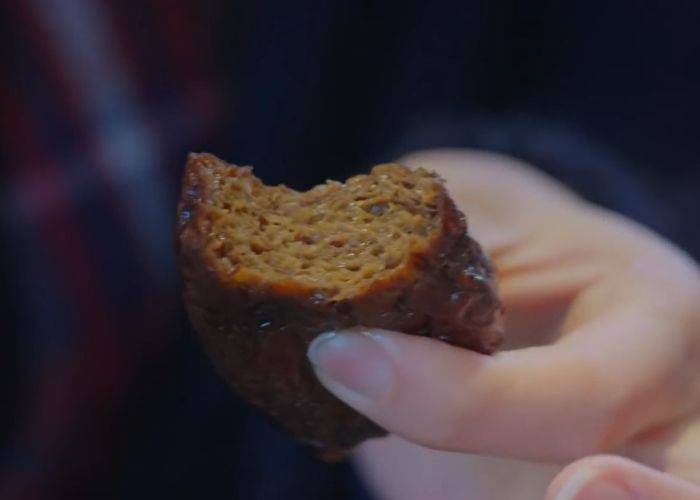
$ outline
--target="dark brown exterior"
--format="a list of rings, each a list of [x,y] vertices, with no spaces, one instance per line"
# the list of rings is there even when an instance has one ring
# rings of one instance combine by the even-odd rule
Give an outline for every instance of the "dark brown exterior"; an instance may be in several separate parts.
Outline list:
[[[393,282],[380,284],[363,295],[337,302],[328,301],[321,293],[290,287],[273,290],[266,283],[228,282],[206,250],[207,235],[202,222],[202,204],[213,186],[203,185],[198,172],[208,163],[221,161],[210,155],[190,155],[186,169],[179,209],[178,250],[186,304],[192,322],[217,369],[235,390],[302,442],[317,448],[326,456],[339,455],[366,439],[386,434],[382,429],[335,398],[318,383],[307,360],[306,351],[309,344],[319,333],[358,325],[395,330],[411,334],[429,336],[484,353],[493,353],[501,343],[500,306],[493,286],[491,265],[476,242],[467,235],[464,217],[443,189],[438,204],[442,212],[443,234],[430,251],[413,257],[412,264]]]

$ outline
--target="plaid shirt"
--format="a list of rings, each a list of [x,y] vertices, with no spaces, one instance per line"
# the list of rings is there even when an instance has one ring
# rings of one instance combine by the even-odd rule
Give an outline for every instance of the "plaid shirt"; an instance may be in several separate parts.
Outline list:
[[[12,50],[2,62],[4,75],[1,92],[6,182],[2,196],[8,278],[4,284],[14,303],[10,338],[18,379],[8,382],[8,393],[18,397],[6,402],[11,433],[3,443],[0,467],[0,499],[84,498],[99,485],[108,485],[119,462],[123,424],[130,418],[121,407],[146,367],[160,364],[176,332],[175,313],[177,305],[172,240],[176,180],[186,151],[216,125],[223,95],[205,55],[212,53],[195,4],[179,0],[126,1],[60,0],[15,1],[5,7],[5,47]]]

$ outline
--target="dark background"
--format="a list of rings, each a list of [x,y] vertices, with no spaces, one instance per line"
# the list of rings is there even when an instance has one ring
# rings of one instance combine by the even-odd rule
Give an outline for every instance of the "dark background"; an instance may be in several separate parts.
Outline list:
[[[163,203],[174,213],[180,173],[186,151],[208,150],[236,164],[252,164],[262,179],[304,188],[330,177],[342,178],[414,149],[445,146],[481,148],[513,155],[539,166],[590,199],[627,214],[661,232],[696,257],[700,254],[698,172],[700,161],[700,64],[700,3],[691,0],[671,2],[601,1],[573,2],[510,0],[437,2],[379,1],[136,2],[108,2],[113,16],[130,27],[128,42],[147,55],[159,6],[175,3],[191,10],[205,51],[193,54],[219,88],[214,126],[172,144],[163,154],[161,169],[169,198]],[[5,323],[0,364],[0,385],[6,401],[0,414],[2,455],[0,485],[10,498],[27,498],[1,486],[12,483],[14,474],[35,474],[35,483],[48,485],[32,498],[159,498],[258,499],[369,498],[348,465],[324,466],[272,428],[226,389],[200,352],[178,300],[176,287],[160,291],[174,306],[166,309],[170,328],[156,355],[138,365],[123,392],[110,394],[117,402],[100,429],[117,437],[107,445],[98,440],[79,451],[80,438],[69,438],[59,453],[24,453],[17,436],[31,418],[22,403],[34,397],[35,385],[27,382],[28,364],[39,347],[26,342],[27,336],[50,337],[57,326],[34,321],[49,309],[71,303],[64,293],[45,293],[40,300],[23,301],[18,289],[27,285],[25,267],[31,265],[11,211],[6,209],[3,224],[3,316]],[[31,16],[33,7],[13,6],[4,11],[2,35],[6,55],[7,89],[41,86],[24,56],[29,50],[22,21]],[[135,59],[130,68],[150,83],[143,95],[146,105],[175,90],[160,62]],[[139,300],[137,277],[117,291],[113,300],[132,312]],[[105,257],[102,279],[109,283],[136,276]],[[81,150],[56,130],[52,152],[81,155]],[[81,226],[88,238],[118,229],[102,223]],[[24,168],[23,160],[7,156],[7,170]],[[50,114],[51,102],[35,103],[36,108]],[[20,140],[6,128],[8,143]],[[108,251],[96,244],[95,255]],[[178,130],[163,130],[177,139]]]
[[[235,29],[238,39],[224,39],[217,45],[225,51],[222,66],[238,76],[231,90],[230,125],[222,128],[222,137],[211,145],[234,162],[252,163],[269,180],[307,186],[330,175],[342,176],[410,149],[443,146],[468,146],[503,151],[536,163],[570,184],[585,183],[584,194],[595,199],[606,192],[613,206],[644,184],[655,202],[682,213],[698,212],[696,167],[700,162],[698,131],[700,69],[698,65],[700,8],[693,2],[606,2],[490,1],[457,2],[294,2],[262,2],[242,8],[236,5],[218,19],[247,19]],[[667,219],[657,227],[693,250],[691,231]],[[630,188],[609,178],[619,172],[635,177]]]

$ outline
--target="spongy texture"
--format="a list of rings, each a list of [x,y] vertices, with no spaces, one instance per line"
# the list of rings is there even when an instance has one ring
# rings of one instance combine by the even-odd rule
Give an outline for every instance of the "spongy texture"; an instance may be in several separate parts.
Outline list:
[[[389,329],[415,335],[428,336],[483,353],[493,353],[501,343],[500,308],[492,278],[493,269],[477,243],[467,235],[466,221],[447,193],[440,178],[424,169],[412,170],[396,164],[377,165],[368,175],[355,176],[343,184],[330,181],[303,193],[281,186],[265,186],[248,167],[236,167],[208,154],[193,154],[188,157],[178,212],[177,248],[188,314],[214,364],[231,387],[303,443],[315,447],[327,457],[341,455],[364,439],[384,434],[383,430],[327,392],[315,377],[305,355],[309,344],[321,332],[358,326]]]
[[[424,170],[412,171],[396,163],[376,166],[371,174],[353,177],[344,184],[330,181],[302,194],[284,186],[266,186],[253,176],[250,168],[212,165],[201,172],[205,183],[215,188],[207,204],[211,241],[209,245],[219,260],[219,264],[231,273],[241,271],[249,280],[257,278],[269,282],[283,282],[292,279],[300,286],[316,289],[330,299],[343,299],[359,294],[378,281],[384,281],[409,261],[410,256],[424,252],[439,235],[441,220],[436,204],[440,192],[439,179]]]

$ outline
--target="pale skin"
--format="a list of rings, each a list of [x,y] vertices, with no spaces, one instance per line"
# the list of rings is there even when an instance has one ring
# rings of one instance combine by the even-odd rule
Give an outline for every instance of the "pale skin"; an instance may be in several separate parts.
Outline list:
[[[420,468],[421,483],[432,480],[450,483],[442,498],[482,498],[469,493],[474,479],[459,469],[466,466],[463,452],[565,465],[597,454],[614,453],[651,466],[658,471],[615,458],[587,458],[564,469],[550,486],[546,498],[607,498],[595,494],[594,483],[600,479],[621,482],[626,490],[648,495],[629,498],[667,498],[658,494],[667,490],[673,499],[700,498],[700,443],[700,273],[695,262],[672,244],[627,218],[592,205],[531,166],[500,156],[464,150],[435,150],[410,155],[398,161],[435,170],[443,177],[456,202],[468,216],[469,230],[490,254],[497,268],[498,289],[506,311],[507,349],[493,356],[485,356],[429,339],[409,336],[397,332],[341,333],[333,343],[316,342],[309,353],[321,382],[343,400],[397,436],[362,446],[357,457],[360,469],[380,498],[408,500],[422,496],[411,471]],[[456,452],[432,458],[423,447]],[[430,466],[437,465],[441,469],[430,475]]]

